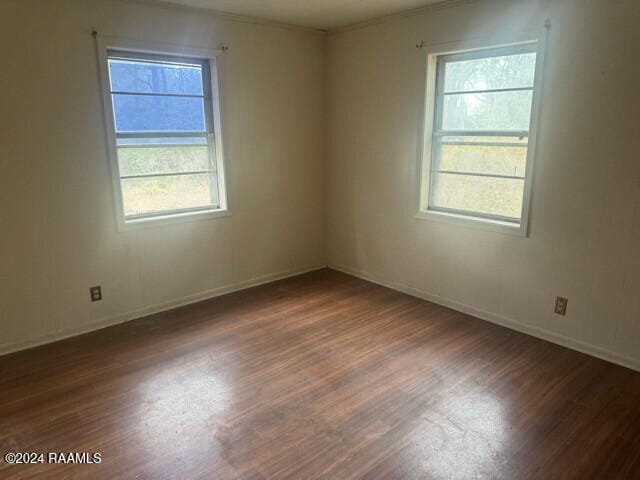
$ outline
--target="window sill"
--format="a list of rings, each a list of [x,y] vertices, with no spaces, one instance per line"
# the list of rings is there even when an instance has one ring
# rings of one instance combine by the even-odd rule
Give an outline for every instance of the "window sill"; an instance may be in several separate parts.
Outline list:
[[[452,213],[429,210],[420,210],[413,218],[431,220],[471,228],[501,233],[510,235],[526,237],[527,235],[526,229],[523,225],[504,221],[482,218]]]
[[[226,209],[212,209],[210,210],[202,210],[161,215],[151,217],[131,219],[130,220],[122,219],[119,220],[119,232],[127,231],[142,228],[147,228],[163,226],[181,223],[201,221],[211,219],[231,216],[230,210]]]

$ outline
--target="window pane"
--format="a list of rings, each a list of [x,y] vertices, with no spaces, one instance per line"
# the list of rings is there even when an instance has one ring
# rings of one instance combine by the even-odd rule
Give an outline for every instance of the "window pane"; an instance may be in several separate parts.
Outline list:
[[[194,131],[205,132],[204,100],[200,98],[180,97],[163,97],[132,95],[121,95],[113,94],[113,99],[116,128],[116,132],[165,131]]]
[[[446,130],[492,130],[529,131],[532,99],[532,91],[517,91],[509,92],[470,94],[457,94],[444,96],[442,128]]]
[[[435,169],[440,170],[497,175],[524,177],[525,173],[527,150],[526,144],[512,144],[500,142],[504,147],[497,143],[486,143],[474,141],[457,143],[444,141],[444,144],[440,145],[440,151],[436,158],[437,159]]]
[[[536,53],[521,54],[493,57],[462,61],[447,62],[445,68],[445,92],[468,91],[497,89],[533,87],[536,57]]]
[[[218,205],[218,199],[215,174],[198,174],[196,175],[185,175],[130,179],[121,179],[125,216],[136,215],[153,212],[159,212]]]
[[[121,176],[202,171],[211,169],[208,146],[179,146],[177,147],[127,147],[118,149],[118,158]]]
[[[109,68],[111,83],[111,90],[138,93],[159,93],[203,95],[202,66],[196,66],[133,60],[109,59]]]
[[[524,180],[505,179],[438,173],[432,173],[431,206],[464,211],[472,213],[478,213],[513,218],[520,218],[521,213],[524,185]]]

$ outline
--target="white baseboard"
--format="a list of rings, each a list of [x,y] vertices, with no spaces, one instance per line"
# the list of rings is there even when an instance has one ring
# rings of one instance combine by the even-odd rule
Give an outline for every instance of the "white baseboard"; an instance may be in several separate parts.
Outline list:
[[[452,309],[507,328],[539,338],[564,347],[575,350],[640,372],[640,359],[625,356],[609,350],[564,336],[548,330],[533,326],[508,318],[504,316],[473,307],[457,301],[399,283],[390,281],[364,271],[341,265],[330,264],[328,267],[373,283],[393,289]]]
[[[132,311],[112,317],[101,319],[70,328],[39,336],[33,339],[11,344],[0,344],[0,356],[65,339],[125,322],[156,313],[183,306],[241,290],[313,271],[326,268],[326,265],[316,265],[268,274],[243,281],[225,285],[209,290],[158,304],[151,305],[136,309]]]

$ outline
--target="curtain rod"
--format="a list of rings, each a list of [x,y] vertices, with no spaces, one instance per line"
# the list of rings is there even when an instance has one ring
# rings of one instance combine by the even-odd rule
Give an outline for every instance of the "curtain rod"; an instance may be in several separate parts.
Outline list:
[[[552,23],[551,22],[551,21],[548,17],[545,21],[544,27],[548,33],[551,28]],[[426,41],[422,40],[414,46],[418,49],[422,49],[426,47],[427,47]]]
[[[230,48],[227,44],[223,43],[220,43],[218,47],[219,50],[223,52],[225,52],[229,50]],[[91,30],[91,34],[96,40],[98,36],[98,32],[96,28],[92,26]]]

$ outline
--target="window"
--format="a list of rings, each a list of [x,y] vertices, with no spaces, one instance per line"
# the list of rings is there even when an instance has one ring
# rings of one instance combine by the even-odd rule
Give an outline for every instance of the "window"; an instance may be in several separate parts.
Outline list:
[[[427,79],[427,112],[421,202],[420,209],[422,213],[431,213],[464,221],[484,222],[524,232],[531,176],[531,130],[536,82],[537,42],[520,45],[429,56]]]
[[[177,55],[153,54],[106,48],[106,94],[108,109],[113,116],[106,122],[111,126],[112,154],[120,223],[125,225],[157,220],[226,211],[226,200],[219,133],[219,113],[217,109],[217,97],[215,77],[215,60]]]

